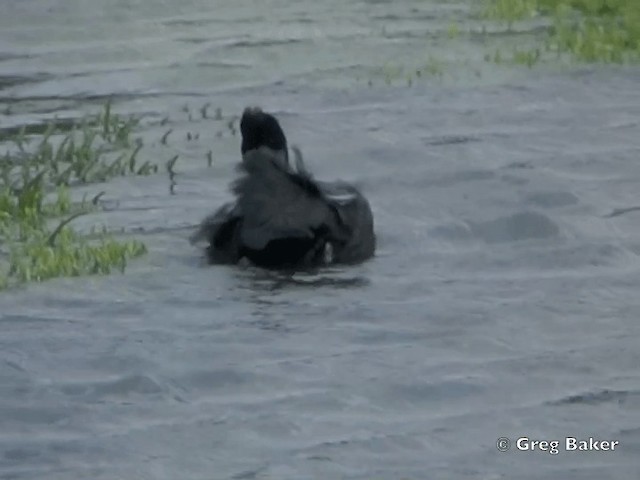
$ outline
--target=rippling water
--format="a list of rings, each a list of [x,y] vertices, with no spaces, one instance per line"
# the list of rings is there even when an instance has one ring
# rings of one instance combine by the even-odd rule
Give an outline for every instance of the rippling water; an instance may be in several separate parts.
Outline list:
[[[142,114],[146,159],[164,161],[179,153],[174,196],[164,175],[118,179],[88,191],[105,190],[106,211],[80,219],[144,237],[151,254],[133,263],[125,276],[56,280],[0,294],[0,479],[513,479],[637,479],[640,467],[639,238],[640,122],[639,70],[634,68],[542,69],[529,71],[482,63],[483,45],[472,37],[445,41],[442,34],[453,20],[472,27],[478,21],[468,3],[431,1],[267,2],[5,0],[0,25],[0,128],[92,113],[111,95],[119,112]],[[311,168],[323,179],[341,178],[358,183],[372,202],[380,244],[376,258],[360,266],[286,278],[250,269],[203,266],[201,254],[186,242],[191,227],[228,197],[227,186],[239,156],[239,138],[227,124],[248,104],[259,104],[278,115],[292,143],[301,145]],[[550,440],[573,436],[621,442],[615,452],[497,452],[497,437]],[[423,78],[411,86],[385,85],[376,72],[382,64],[423,66],[431,54],[451,62],[442,78]],[[213,166],[207,168],[207,151],[212,150]],[[208,119],[198,111],[210,103]],[[166,146],[159,139],[171,127]]]

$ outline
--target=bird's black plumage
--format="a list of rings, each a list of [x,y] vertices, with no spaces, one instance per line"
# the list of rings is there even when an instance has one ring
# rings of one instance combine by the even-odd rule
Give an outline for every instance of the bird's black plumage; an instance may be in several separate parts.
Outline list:
[[[267,268],[304,268],[330,263],[353,263],[365,260],[374,254],[376,241],[371,210],[368,202],[356,188],[345,182],[317,182],[306,168],[300,152],[295,148],[295,166],[289,164],[286,137],[275,117],[257,108],[246,108],[241,120],[243,162],[237,166],[240,177],[231,185],[237,201],[224,205],[212,215],[205,219],[199,229],[191,238],[192,242],[205,239],[209,242],[208,257],[212,263],[235,263],[244,257],[259,266]]]

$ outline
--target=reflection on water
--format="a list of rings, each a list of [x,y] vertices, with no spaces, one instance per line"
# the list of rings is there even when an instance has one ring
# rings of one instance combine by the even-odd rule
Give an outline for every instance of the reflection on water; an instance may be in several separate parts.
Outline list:
[[[62,279],[0,293],[0,477],[17,479],[120,478],[346,478],[484,479],[492,478],[635,479],[640,438],[638,408],[639,262],[637,203],[640,100],[637,68],[588,68],[578,71],[526,70],[484,62],[486,48],[509,37],[503,32],[448,39],[450,23],[481,29],[470,2],[415,1],[301,2],[270,0],[264,3],[137,1],[32,0],[3,2],[0,18],[0,132],[36,134],[54,117],[63,128],[111,99],[117,113],[140,115],[141,159],[163,164],[176,157],[175,176],[119,177],[105,184],[74,187],[74,196],[99,197],[104,208],[77,220],[80,230],[98,224],[145,240],[150,254],[132,264],[125,275]],[[376,257],[363,265],[291,274],[204,264],[203,254],[187,242],[192,227],[229,197],[228,185],[239,157],[237,115],[246,105],[257,105],[274,111],[318,178],[355,181],[371,201],[380,242]],[[496,452],[496,437],[560,438],[569,435],[620,440],[621,450],[607,454],[542,456]],[[423,75],[408,88],[405,74],[420,69]]]

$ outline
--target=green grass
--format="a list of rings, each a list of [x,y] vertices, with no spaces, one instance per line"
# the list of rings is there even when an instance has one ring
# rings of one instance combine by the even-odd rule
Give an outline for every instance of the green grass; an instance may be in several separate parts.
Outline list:
[[[527,51],[522,49],[515,49],[511,61],[531,66],[542,58],[541,52],[551,52],[560,56],[567,55],[572,59],[583,62],[636,63],[640,60],[640,2],[636,0],[487,0],[485,4],[485,14],[488,18],[506,22],[510,29],[515,22],[536,17],[548,18],[550,26],[542,45],[537,45]]]
[[[136,158],[142,147],[142,139],[131,137],[138,120],[131,118],[122,118],[112,112],[109,102],[99,115],[87,118],[71,126],[67,122],[51,121],[39,129],[25,127],[2,131],[0,140],[4,153],[0,158],[0,288],[31,281],[41,281],[55,277],[110,273],[114,270],[124,271],[128,260],[146,253],[146,245],[136,240],[117,240],[105,233],[90,238],[75,231],[71,225],[75,219],[99,208],[99,199],[103,192],[76,202],[72,201],[71,188],[76,185],[104,182],[117,175],[146,175],[158,172],[158,165],[147,162],[140,164]]]

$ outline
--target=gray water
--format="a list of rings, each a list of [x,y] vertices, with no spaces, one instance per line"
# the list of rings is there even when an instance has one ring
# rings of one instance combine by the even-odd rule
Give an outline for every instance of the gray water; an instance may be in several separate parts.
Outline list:
[[[105,211],[76,220],[77,227],[101,224],[145,240],[151,253],[131,263],[125,275],[54,280],[0,293],[0,478],[5,479],[595,479],[638,479],[640,471],[640,296],[640,214],[631,208],[640,205],[640,71],[636,68],[521,68],[483,63],[487,45],[474,36],[447,40],[445,33],[452,20],[469,29],[481,24],[467,2],[303,1],[272,0],[267,2],[4,0],[0,18],[0,128],[95,113],[109,96],[118,112],[141,114],[144,158],[162,162],[178,154],[175,194],[170,196],[167,175],[123,178],[77,190],[76,194],[105,190]],[[362,265],[285,278],[252,269],[205,266],[200,252],[186,241],[194,225],[229,197],[227,186],[239,157],[239,139],[226,124],[250,104],[258,104],[278,115],[292,143],[300,145],[312,170],[322,179],[342,178],[357,183],[372,202],[379,239],[377,257]],[[496,439],[502,437],[561,441],[568,436],[620,442],[614,452],[546,452],[497,451]],[[447,63],[443,77],[424,75],[409,88],[403,78],[386,85],[378,68],[389,64],[420,68],[432,55]],[[209,119],[198,111],[211,103]],[[166,146],[158,140],[172,127]]]

